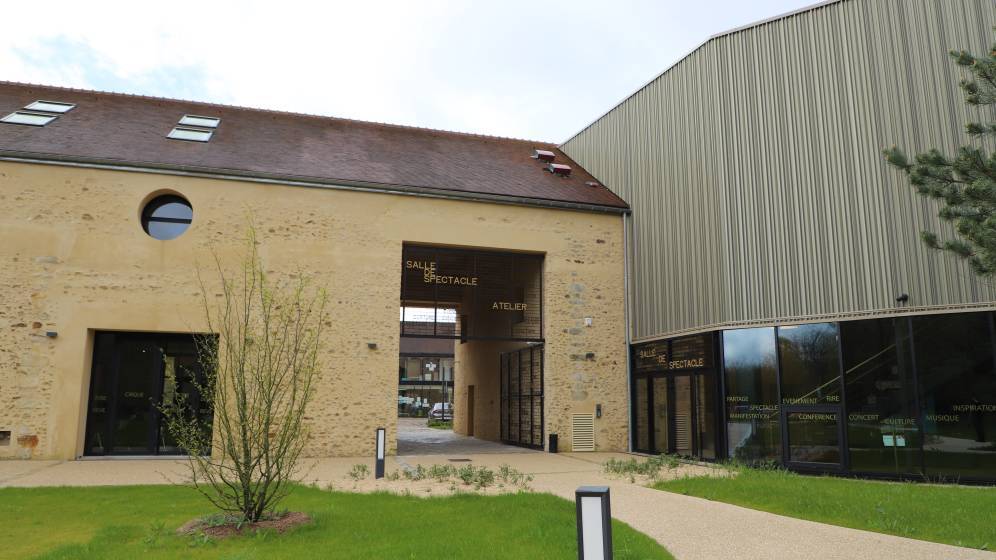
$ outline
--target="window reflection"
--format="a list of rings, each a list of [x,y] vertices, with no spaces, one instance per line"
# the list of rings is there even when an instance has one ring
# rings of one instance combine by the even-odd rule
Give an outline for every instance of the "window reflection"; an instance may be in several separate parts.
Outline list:
[[[916,363],[922,398],[921,403],[924,426],[924,446],[925,468],[929,475],[989,478],[996,477],[996,376],[993,353],[993,332],[990,313],[964,313],[956,314],[915,317],[913,323]]]
[[[786,413],[786,423],[788,434],[788,460],[793,462],[820,463],[835,467],[841,463],[838,420],[840,412],[832,411],[794,411]]]
[[[433,407],[439,403],[448,403],[452,406],[453,392],[453,358],[440,356],[401,356],[399,371],[398,413],[399,417],[428,417]]]
[[[912,375],[909,339],[909,321],[904,318],[841,322],[845,376],[849,446],[852,471],[903,474],[922,472],[919,457],[919,430],[916,417],[916,398]]]
[[[723,336],[724,360],[726,380],[726,411],[728,423],[727,432],[729,457],[746,462],[775,461],[781,459],[781,440],[777,381],[775,333],[773,327],[724,331]]]
[[[786,404],[840,404],[840,383],[839,346],[837,328],[834,323],[817,323],[792,326],[778,327],[778,340],[780,353],[782,402]]]

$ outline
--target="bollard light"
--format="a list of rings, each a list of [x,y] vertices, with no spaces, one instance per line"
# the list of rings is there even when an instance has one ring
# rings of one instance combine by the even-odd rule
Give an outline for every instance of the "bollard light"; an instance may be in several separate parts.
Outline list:
[[[375,474],[375,478],[379,479],[384,477],[385,447],[386,444],[385,439],[385,428],[378,428],[376,432],[376,451]]]
[[[576,491],[576,503],[578,556],[579,560],[612,560],[611,518],[609,494],[609,488],[605,486],[581,486]]]

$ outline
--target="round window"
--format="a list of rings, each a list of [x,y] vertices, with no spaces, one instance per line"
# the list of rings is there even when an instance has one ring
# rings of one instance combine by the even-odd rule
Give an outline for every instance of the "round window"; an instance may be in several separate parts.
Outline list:
[[[155,239],[164,240],[171,240],[185,232],[192,222],[192,208],[189,202],[180,196],[172,195],[165,195],[154,198],[146,205],[142,213],[142,226],[146,233]]]

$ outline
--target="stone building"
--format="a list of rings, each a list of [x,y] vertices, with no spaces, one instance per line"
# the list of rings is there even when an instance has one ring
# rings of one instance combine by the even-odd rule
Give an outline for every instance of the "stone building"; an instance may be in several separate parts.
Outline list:
[[[304,272],[332,293],[321,381],[308,413],[313,436],[308,455],[369,455],[376,427],[387,427],[390,449],[396,445],[400,336],[455,338],[455,427],[457,432],[543,448],[550,434],[558,434],[563,447],[626,450],[628,418],[623,290],[623,217],[628,205],[551,144],[164,99],[4,83],[0,92],[0,293],[0,457],[72,459],[86,455],[175,455],[152,404],[165,392],[186,390],[169,372],[193,360],[190,335],[206,329],[196,272],[218,259],[235,264],[244,250],[248,214],[261,234],[260,252],[266,269],[276,275]],[[535,357],[535,373],[526,380],[508,369],[511,353],[523,349]],[[399,323],[399,309],[430,311],[431,321]]]

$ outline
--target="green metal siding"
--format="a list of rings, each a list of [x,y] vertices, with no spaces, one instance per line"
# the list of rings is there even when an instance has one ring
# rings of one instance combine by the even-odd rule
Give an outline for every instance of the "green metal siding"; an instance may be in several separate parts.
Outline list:
[[[896,312],[898,293],[911,295],[906,311],[995,304],[996,290],[955,259],[922,247],[919,230],[951,231],[936,218],[937,206],[915,195],[900,174],[884,164],[880,149],[895,144],[915,153],[934,146],[951,152],[964,141],[963,124],[980,116],[965,106],[957,83],[962,75],[946,54],[954,48],[986,53],[993,40],[996,6],[994,0],[844,0],[722,35],[710,40],[565,143],[561,149],[632,205],[631,286],[633,338],[642,339],[724,325]]]

